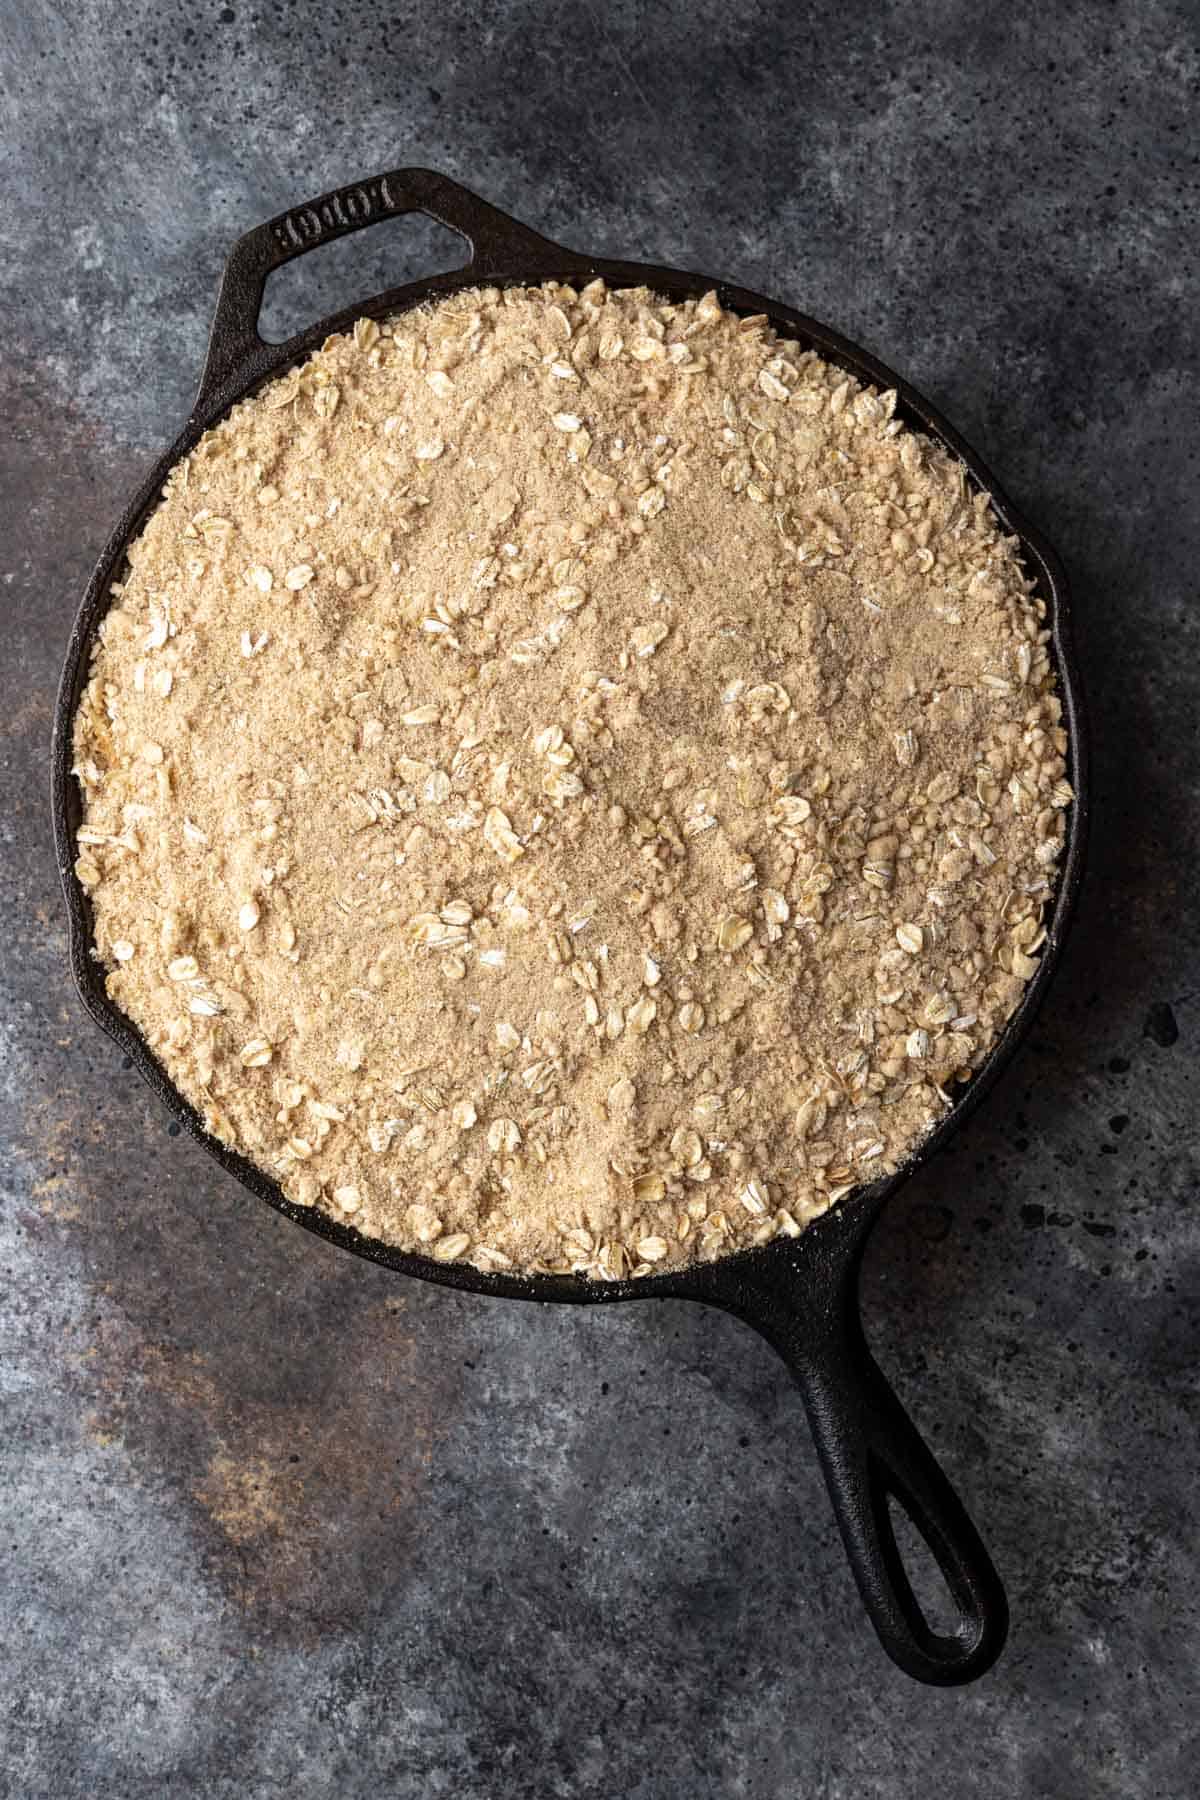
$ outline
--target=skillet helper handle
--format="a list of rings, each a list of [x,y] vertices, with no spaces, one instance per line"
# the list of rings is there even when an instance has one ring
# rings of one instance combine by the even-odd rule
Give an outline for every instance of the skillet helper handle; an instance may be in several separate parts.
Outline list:
[[[772,1262],[770,1276],[742,1283],[740,1296],[731,1309],[766,1336],[788,1365],[801,1391],[845,1548],[863,1600],[884,1649],[899,1667],[922,1682],[943,1686],[963,1684],[983,1674],[998,1657],[1007,1635],[1008,1609],[1004,1590],[988,1553],[964,1507],[870,1352],[861,1323],[857,1288],[864,1232],[855,1245],[815,1259],[796,1252]],[[936,1632],[928,1623],[915,1596],[892,1525],[889,1499],[903,1508],[935,1559],[960,1617],[952,1632]]]
[[[586,267],[585,259],[533,231],[445,175],[422,167],[385,172],[308,201],[250,230],[235,242],[224,269],[195,411],[205,410],[226,394],[231,399],[265,369],[272,350],[257,333],[265,282],[272,272],[318,246],[386,219],[419,212],[463,237],[471,254],[455,277],[485,283],[497,276],[512,275],[534,280]]]

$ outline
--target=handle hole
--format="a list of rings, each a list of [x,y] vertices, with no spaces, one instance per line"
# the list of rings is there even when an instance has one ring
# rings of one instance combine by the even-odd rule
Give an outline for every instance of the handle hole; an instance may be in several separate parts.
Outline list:
[[[317,247],[272,272],[267,279],[258,327],[260,336],[271,344],[285,341],[325,315],[340,312],[387,289],[430,275],[465,267],[464,239],[456,232],[417,212],[375,222],[369,229],[352,232]]]
[[[931,1547],[899,1497],[890,1490],[886,1496],[888,1519],[905,1574],[915,1602],[930,1632],[936,1635],[952,1636],[961,1625],[963,1614]]]

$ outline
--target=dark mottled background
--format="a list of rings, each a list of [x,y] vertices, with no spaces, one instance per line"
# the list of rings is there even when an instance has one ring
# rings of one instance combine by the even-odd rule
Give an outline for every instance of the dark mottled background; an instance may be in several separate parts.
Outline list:
[[[2,12],[3,625],[0,678],[3,1154],[0,1792],[24,1798],[537,1796],[1008,1800],[1177,1800],[1197,1792],[1197,917],[1197,101],[1200,19],[1196,4],[839,5],[418,0],[397,7],[10,0]],[[1062,550],[1073,576],[1097,744],[1095,842],[1081,919],[1033,1041],[960,1142],[885,1217],[869,1260],[865,1300],[875,1346],[984,1527],[1012,1593],[1013,1639],[997,1671],[963,1692],[924,1691],[889,1666],[863,1622],[793,1393],[768,1350],[728,1318],[679,1304],[576,1313],[485,1302],[411,1285],[326,1248],[252,1200],[178,1135],[73,998],[47,821],[46,762],[56,670],[81,583],[124,497],[187,413],[223,254],[238,231],[309,194],[405,160],[441,166],[567,243],[719,272],[798,304],[876,350],[946,410]],[[397,225],[357,240],[270,297],[279,329],[388,283],[446,247]]]

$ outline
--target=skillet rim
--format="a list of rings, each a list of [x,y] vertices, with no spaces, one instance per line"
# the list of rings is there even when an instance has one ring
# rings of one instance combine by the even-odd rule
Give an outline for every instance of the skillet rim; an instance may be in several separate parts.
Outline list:
[[[209,360],[189,422],[132,495],[99,557],[74,618],[54,709],[51,791],[56,856],[67,908],[70,966],[87,1014],[114,1040],[172,1115],[227,1172],[286,1218],[343,1249],[407,1276],[486,1296],[576,1305],[662,1297],[720,1300],[783,1274],[787,1264],[827,1263],[831,1270],[858,1251],[882,1206],[948,1142],[982,1102],[1025,1041],[1059,963],[1081,883],[1089,810],[1087,734],[1081,681],[1073,643],[1070,594],[1062,564],[1049,543],[1016,508],[982,459],[938,410],[888,366],[832,328],[766,296],[703,274],[659,265],[585,256],[537,237],[490,207],[490,216],[513,227],[512,267],[482,267],[477,257],[461,268],[400,285],[324,317],[280,344],[262,344],[232,373]],[[133,1023],[104,992],[104,965],[92,954],[92,904],[73,872],[82,798],[71,772],[73,719],[88,671],[93,642],[130,543],[154,508],[169,470],[236,404],[360,317],[383,318],[476,285],[538,285],[549,280],[579,285],[599,276],[611,287],[646,286],[674,300],[715,290],[723,306],[742,315],[764,313],[775,330],[870,385],[897,390],[897,417],[939,442],[962,463],[975,490],[985,492],[1007,532],[1019,541],[1023,561],[1044,604],[1068,740],[1068,776],[1075,791],[1040,966],[981,1068],[957,1091],[953,1106],[896,1173],[852,1192],[792,1238],[656,1275],[608,1283],[574,1275],[485,1273],[468,1264],[444,1264],[393,1246],[286,1198],[272,1177],[207,1132],[196,1109],[179,1093]],[[228,281],[239,249],[280,224],[273,220],[238,239],[228,263]]]

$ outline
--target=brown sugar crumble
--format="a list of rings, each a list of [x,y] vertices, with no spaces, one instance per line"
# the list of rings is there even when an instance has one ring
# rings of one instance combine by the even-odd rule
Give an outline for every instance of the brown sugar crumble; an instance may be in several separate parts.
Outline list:
[[[234,409],[174,470],[113,594],[75,722],[76,772],[86,801],[75,872],[90,894],[108,989],[213,1134],[278,1178],[287,1194],[393,1244],[482,1268],[634,1277],[795,1233],[847,1192],[902,1165],[985,1057],[1035,970],[1071,793],[1043,610],[999,521],[954,458],[894,417],[895,402],[710,296],[680,304],[596,284],[471,290],[378,324],[367,318]]]

